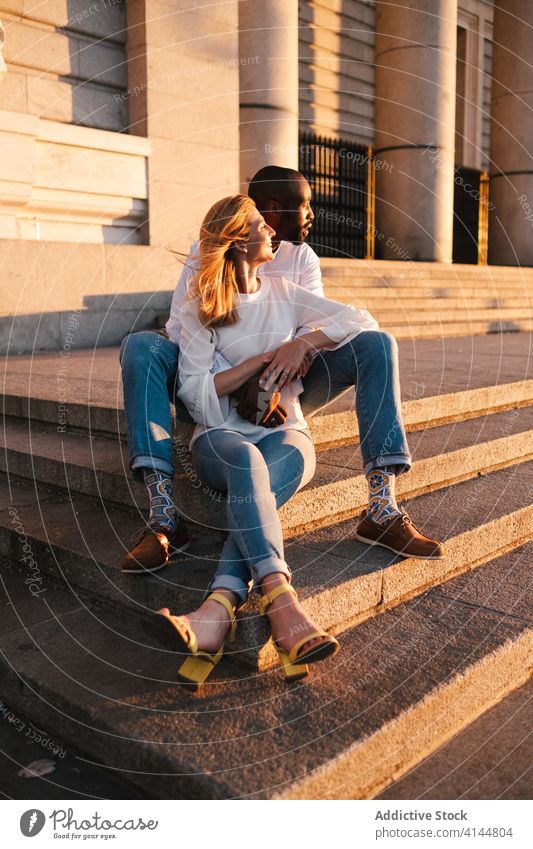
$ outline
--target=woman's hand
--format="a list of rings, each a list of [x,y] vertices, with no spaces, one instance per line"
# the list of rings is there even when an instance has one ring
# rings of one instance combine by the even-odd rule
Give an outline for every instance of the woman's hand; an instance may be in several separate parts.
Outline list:
[[[264,370],[265,364],[269,363],[276,354],[276,350],[252,356],[235,367],[217,373],[214,378],[215,391],[219,397],[233,393]]]
[[[259,378],[259,386],[265,391],[269,391],[272,386],[276,384],[278,390],[289,384],[298,373],[305,361],[309,348],[301,338],[297,338],[283,345],[278,348],[268,365]]]

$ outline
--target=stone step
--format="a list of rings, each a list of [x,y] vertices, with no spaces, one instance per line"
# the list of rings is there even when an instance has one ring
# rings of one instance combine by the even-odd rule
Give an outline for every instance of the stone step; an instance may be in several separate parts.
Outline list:
[[[406,262],[375,260],[360,260],[322,257],[320,261],[323,274],[331,274],[337,276],[351,275],[371,279],[397,279],[414,278],[424,276],[440,278],[485,280],[496,279],[533,281],[533,273],[530,268],[505,266],[437,263],[431,262]]]
[[[533,380],[523,380],[496,386],[486,386],[474,389],[406,400],[402,404],[402,412],[405,428],[410,433],[424,428],[433,427],[477,417],[482,415],[531,405],[533,401]],[[355,442],[359,442],[358,424],[353,409],[352,394],[349,395],[350,408],[329,413],[326,411],[310,419],[310,429],[316,446],[322,448],[346,445],[354,442],[351,433],[355,434]],[[413,395],[422,390],[423,383],[415,381],[410,385]]]
[[[333,270],[326,267],[321,262],[322,276],[325,283],[337,283],[344,286],[361,286],[379,288],[383,287],[394,288],[415,288],[448,287],[460,290],[464,287],[474,287],[479,291],[491,291],[500,287],[521,291],[525,293],[530,292],[533,284],[533,275],[529,273],[516,273],[509,275],[504,273],[490,274],[470,274],[440,273],[415,269],[409,273],[387,274],[374,274],[348,267],[344,269]]]
[[[409,500],[405,506],[416,525],[446,542],[446,557],[441,561],[423,561],[401,558],[383,548],[367,546],[354,540],[357,517],[288,540],[284,551],[293,574],[293,581],[307,610],[324,627],[339,635],[360,621],[384,611],[524,543],[532,537],[533,509],[531,501],[533,462],[526,462]],[[35,591],[48,587],[47,574],[86,595],[118,606],[131,608],[136,619],[167,605],[180,614],[198,606],[217,564],[223,537],[196,530],[190,551],[176,557],[165,569],[148,576],[126,576],[117,567],[125,551],[131,546],[131,535],[143,524],[140,516],[117,506],[100,503],[81,495],[66,496],[56,489],[1,476],[0,491],[0,560],[5,564],[22,562],[26,551],[27,581],[36,575],[29,565],[28,554],[39,565]],[[235,659],[256,669],[267,670],[276,660],[265,620],[258,614],[253,600],[241,610],[239,634],[234,649]]]
[[[422,309],[457,310],[498,309],[531,309],[533,304],[527,297],[511,295],[507,297],[500,293],[498,297],[492,297],[480,294],[474,290],[461,291],[457,294],[436,290],[432,292],[422,291],[410,291],[408,296],[393,289],[384,289],[378,292],[362,288],[350,289],[338,286],[325,289],[325,296],[342,303],[350,304],[360,309],[364,308],[373,313],[376,310],[387,310],[394,306],[410,310],[418,311]]]
[[[506,333],[525,333],[533,330],[533,319],[529,319],[485,320],[469,320],[465,318],[463,321],[435,322],[423,324],[412,322],[399,323],[397,319],[392,323],[381,321],[381,328],[390,332],[399,340],[432,339],[439,339],[448,337],[482,335],[493,333],[499,334]]]
[[[530,301],[533,284],[530,280],[507,280],[498,278],[481,280],[462,278],[411,277],[401,278],[363,278],[349,275],[343,276],[323,276],[324,289],[332,293],[339,290],[349,292],[362,291],[367,294],[376,296],[385,292],[397,293],[399,297],[408,299],[420,295],[432,296],[439,293],[443,296],[459,298],[471,291],[474,297],[499,297],[511,296]]]
[[[529,356],[533,340],[529,333],[432,340],[406,340],[400,343],[400,375],[404,418],[409,429],[425,426],[435,417],[435,424],[467,416],[468,410],[501,409],[516,404],[529,403],[530,389],[525,381],[533,379],[533,359]],[[125,434],[122,394],[117,348],[103,349],[88,351],[71,351],[67,359],[57,354],[11,357],[2,363],[3,414],[48,422],[63,428],[79,428],[109,435]],[[347,392],[309,421],[317,446],[349,440],[355,425],[353,416],[336,417],[338,413],[348,413],[354,407],[353,392]],[[492,387],[497,387],[498,401],[493,399]],[[467,394],[478,389],[483,391],[477,395]]]
[[[85,399],[92,392],[95,399],[89,402],[75,400],[76,396],[70,396],[64,410],[59,410],[57,395],[50,393],[53,397],[44,397],[47,389],[42,387],[39,397],[23,395],[26,376],[20,380],[11,378],[6,384],[3,402],[4,416],[54,424],[59,433],[75,430],[87,430],[92,434],[118,438],[126,436],[126,427],[122,397],[118,397],[114,404],[98,393],[97,380],[90,385],[73,387]],[[408,432],[477,416],[487,412],[495,412],[533,404],[533,378],[495,385],[420,397],[416,397],[428,391],[426,381],[412,381],[405,389],[415,397],[407,398],[402,405],[404,423]],[[317,450],[359,441],[358,423],[354,411],[353,390],[310,419],[308,424]],[[176,421],[176,431],[182,443],[188,444],[194,427]],[[16,392],[17,385],[21,391]]]
[[[380,325],[388,326],[403,320],[410,324],[417,325],[425,319],[438,327],[451,323],[479,322],[485,320],[505,322],[512,321],[522,322],[531,319],[532,309],[528,305],[522,308],[512,307],[494,307],[478,309],[472,306],[455,308],[447,305],[445,300],[439,300],[438,304],[432,305],[433,312],[428,317],[428,309],[423,306],[419,307],[413,307],[405,305],[402,309],[398,307],[394,310],[389,306],[374,307],[372,313]]]
[[[133,482],[128,475],[128,457],[126,445],[103,437],[90,437],[85,434],[61,433],[44,424],[6,418],[0,440],[0,471],[132,507],[144,511],[148,507],[145,486]],[[533,455],[533,406],[416,432],[412,437],[411,450],[415,461],[411,473],[398,478],[398,492],[401,497],[410,497],[522,461]],[[366,504],[366,481],[362,473],[359,449],[352,445],[319,452],[315,477],[279,511],[285,533],[290,535],[355,515]],[[180,511],[186,520],[209,528],[222,529],[226,527],[224,498],[221,493],[202,483],[194,471],[186,446],[176,445],[175,497]]]
[[[367,275],[355,274],[349,270],[342,274],[326,270],[322,275],[325,286],[330,285],[336,285],[347,288],[354,288],[363,287],[371,291],[389,290],[393,291],[396,287],[405,291],[408,298],[410,289],[429,292],[433,289],[441,289],[455,291],[458,297],[462,290],[470,288],[478,295],[490,293],[496,288],[501,288],[508,291],[514,291],[518,290],[525,294],[530,293],[533,282],[533,275],[527,276],[518,275],[511,278],[498,275],[481,277],[477,275],[469,277],[462,275],[438,275],[425,273],[395,276],[387,275]]]
[[[486,799],[531,800],[531,765],[533,761],[533,741],[531,733],[531,707],[533,696],[533,678],[512,692],[406,774],[390,785],[376,798],[380,800],[457,800]]]
[[[530,546],[498,558],[472,572],[364,622],[343,635],[341,653],[315,667],[309,680],[287,687],[278,670],[251,676],[229,656],[222,661],[201,695],[195,697],[175,683],[176,654],[147,646],[137,618],[97,603],[83,604],[75,592],[49,586],[45,604],[28,593],[21,574],[7,569],[3,586],[0,666],[3,676],[3,699],[37,725],[86,753],[91,762],[120,772],[150,796],[169,799],[256,798],[307,799],[372,798],[525,681],[529,673],[532,646],[531,603],[523,594],[529,577]]]

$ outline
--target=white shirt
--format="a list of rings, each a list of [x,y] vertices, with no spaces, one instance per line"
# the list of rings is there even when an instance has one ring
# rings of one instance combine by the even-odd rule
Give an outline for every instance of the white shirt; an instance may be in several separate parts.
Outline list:
[[[274,259],[260,268],[258,274],[263,268],[270,277],[284,277],[293,283],[301,286],[319,296],[324,296],[319,258],[309,245],[304,243],[296,245],[290,242],[282,241],[274,255]],[[197,239],[191,246],[188,256],[173,296],[169,320],[165,326],[170,340],[179,346],[181,332],[180,309],[187,292],[191,280],[197,269],[197,260],[199,249],[199,242]],[[227,369],[229,365],[219,353],[215,358],[211,368],[216,372]],[[302,332],[307,332],[312,328],[302,328]]]
[[[180,313],[181,330],[178,397],[184,402],[194,420],[198,423],[193,435],[191,446],[200,434],[212,429],[228,429],[239,432],[256,444],[272,431],[243,419],[236,410],[237,400],[232,395],[218,396],[214,384],[215,376],[210,369],[215,353],[220,353],[230,367],[237,366],[252,356],[272,350],[293,339],[299,330],[307,326],[322,330],[339,347],[363,331],[379,329],[377,323],[369,313],[320,296],[301,286],[296,286],[284,278],[259,273],[261,285],[257,292],[237,295],[238,322],[223,327],[207,328],[200,322],[197,299],[188,299],[183,302]],[[307,429],[298,398],[303,389],[301,381],[297,378],[281,390],[281,402],[289,413],[282,428],[303,430]]]

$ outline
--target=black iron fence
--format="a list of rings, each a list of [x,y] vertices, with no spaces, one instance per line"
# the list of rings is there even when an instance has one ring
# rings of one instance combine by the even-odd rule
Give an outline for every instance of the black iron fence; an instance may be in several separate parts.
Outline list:
[[[330,257],[373,258],[374,230],[374,202],[375,198],[373,152],[372,148],[346,141],[329,139],[305,131],[300,134],[299,155],[299,169],[309,182],[313,192],[313,206],[315,218],[308,241],[319,256]]]
[[[343,140],[335,140],[302,131],[299,146],[299,169],[309,182],[313,191],[313,206],[315,218],[308,241],[319,256],[374,259],[375,232],[375,179],[376,163],[372,148]],[[489,179],[487,173],[456,165],[454,173],[454,212],[453,261],[459,263],[486,264],[488,239]]]

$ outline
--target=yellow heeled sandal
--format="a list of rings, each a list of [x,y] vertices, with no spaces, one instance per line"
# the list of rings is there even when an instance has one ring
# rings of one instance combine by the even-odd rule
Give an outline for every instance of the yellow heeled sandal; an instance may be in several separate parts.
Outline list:
[[[298,680],[305,677],[308,673],[307,664],[322,660],[337,653],[340,647],[338,641],[324,630],[318,630],[307,635],[295,644],[289,653],[273,640],[285,678],[291,681]],[[265,614],[272,603],[276,598],[285,593],[290,593],[297,598],[297,593],[289,583],[278,585],[269,592],[264,592],[261,599],[260,606],[261,613]],[[302,651],[306,644],[321,637],[321,642],[311,646],[307,652]]]
[[[195,633],[188,623],[183,622],[180,617],[158,614],[174,629],[174,636],[178,636],[189,655],[179,668],[177,674],[179,680],[189,685],[194,691],[198,690],[207,679],[222,657],[226,643],[231,642],[235,639],[237,625],[233,606],[227,598],[219,593],[215,592],[208,596],[208,600],[216,601],[224,607],[230,616],[230,628],[227,636],[219,650],[214,654],[198,650],[198,640]]]

